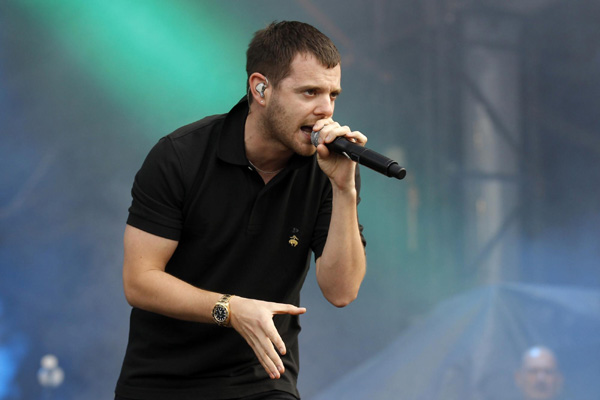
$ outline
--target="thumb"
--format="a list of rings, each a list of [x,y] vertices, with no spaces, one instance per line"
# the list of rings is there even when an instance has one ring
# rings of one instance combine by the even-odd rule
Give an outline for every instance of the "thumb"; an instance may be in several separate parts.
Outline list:
[[[319,156],[323,158],[327,158],[330,154],[330,152],[328,148],[323,144],[319,144],[317,147],[317,152]]]

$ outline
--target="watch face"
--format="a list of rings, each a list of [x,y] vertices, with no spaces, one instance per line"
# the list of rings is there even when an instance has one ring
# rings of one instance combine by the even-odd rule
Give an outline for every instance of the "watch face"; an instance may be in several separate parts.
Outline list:
[[[224,323],[227,320],[228,316],[228,311],[226,307],[220,304],[218,304],[214,307],[213,312],[213,316],[216,321],[220,323]]]

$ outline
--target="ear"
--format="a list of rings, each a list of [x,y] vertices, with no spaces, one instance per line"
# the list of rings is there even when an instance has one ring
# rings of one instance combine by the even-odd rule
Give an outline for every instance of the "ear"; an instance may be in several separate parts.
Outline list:
[[[269,91],[269,87],[268,80],[263,74],[256,72],[250,75],[248,79],[249,87],[249,91],[248,95],[253,97],[253,102],[255,102],[260,105],[264,105],[267,100]],[[263,97],[257,89],[260,84],[264,84]]]

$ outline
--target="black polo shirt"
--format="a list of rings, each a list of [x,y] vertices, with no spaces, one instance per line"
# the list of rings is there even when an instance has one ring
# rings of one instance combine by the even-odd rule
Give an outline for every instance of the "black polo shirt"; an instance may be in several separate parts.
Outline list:
[[[265,185],[259,174],[250,167],[245,154],[244,129],[248,106],[244,97],[228,114],[209,117],[181,128],[161,139],[150,152],[135,179],[132,191],[133,200],[127,223],[152,234],[179,241],[178,247],[166,267],[167,272],[202,289],[269,301],[299,305],[299,296],[309,265],[311,249],[319,258],[325,244],[330,220],[332,195],[330,181],[320,170],[315,156],[305,157],[294,155],[286,168]],[[131,314],[129,343],[116,391],[122,397],[153,399],[221,399],[278,389],[297,395],[299,321],[297,316],[274,316],[275,324],[288,349],[287,355],[282,357],[286,371],[279,380],[271,380],[244,339],[236,331],[214,325],[182,321],[134,308]]]

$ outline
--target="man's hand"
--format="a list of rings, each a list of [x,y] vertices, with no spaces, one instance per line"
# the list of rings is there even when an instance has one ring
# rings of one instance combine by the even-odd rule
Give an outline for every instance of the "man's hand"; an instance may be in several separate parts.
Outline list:
[[[230,324],[248,343],[252,348],[261,364],[272,380],[280,378],[280,374],[284,372],[284,366],[279,354],[286,355],[286,347],[275,326],[273,320],[273,316],[277,314],[282,314],[299,315],[305,313],[306,309],[287,304],[274,303],[244,298],[237,296],[233,296],[230,301],[230,307],[231,317]]]
[[[341,188],[345,189],[349,187],[354,187],[355,166],[354,162],[341,155],[331,153],[324,144],[330,143],[338,137],[344,137],[362,146],[367,143],[367,137],[358,131],[351,131],[348,126],[341,126],[330,118],[317,121],[313,127],[313,131],[319,131],[319,145],[317,146],[318,160],[321,169],[332,181],[336,185]]]

